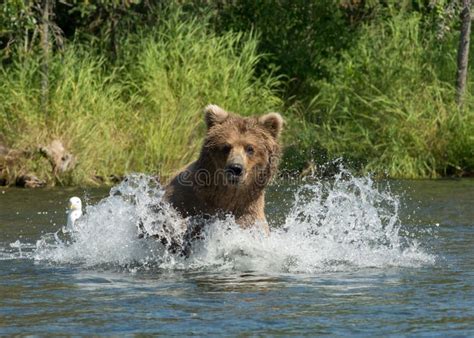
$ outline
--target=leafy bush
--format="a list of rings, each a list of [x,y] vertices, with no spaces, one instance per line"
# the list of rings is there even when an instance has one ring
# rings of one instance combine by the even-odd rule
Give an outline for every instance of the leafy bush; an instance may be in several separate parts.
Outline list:
[[[343,53],[340,61],[334,63],[330,80],[316,81],[313,85],[319,90],[305,114],[306,122],[314,128],[307,128],[316,143],[328,154],[329,158],[342,157],[361,164],[365,171],[385,173],[393,177],[415,178],[430,177],[472,169],[474,145],[473,135],[474,127],[473,100],[469,97],[466,101],[467,109],[461,111],[454,102],[454,88],[448,83],[440,80],[436,66],[432,61],[438,59],[455,61],[455,47],[451,46],[450,55],[443,54],[449,49],[437,47],[441,42],[430,36],[426,36],[420,27],[421,15],[401,13],[388,20],[374,22],[363,27],[359,39],[351,49]],[[454,74],[455,64],[447,65]]]
[[[0,86],[0,130],[11,147],[35,154],[37,146],[48,144],[52,139],[59,138],[78,158],[78,166],[71,174],[58,178],[52,177],[50,165],[37,154],[18,164],[10,174],[27,171],[64,184],[88,184],[94,175],[105,177],[111,174],[120,175],[133,171],[144,171],[166,176],[195,157],[205,130],[201,110],[208,103],[215,102],[230,110],[245,114],[257,114],[276,109],[282,104],[274,91],[280,80],[270,74],[256,79],[254,70],[261,57],[256,52],[256,36],[230,32],[221,36],[209,32],[207,21],[182,19],[181,13],[175,10],[168,13],[159,26],[151,30],[124,38],[120,55],[113,65],[107,62],[93,50],[87,50],[85,45],[73,42],[61,53],[56,53],[51,62],[49,109],[46,113],[41,110],[39,87],[39,61],[33,57],[22,59],[0,69],[3,80]]]

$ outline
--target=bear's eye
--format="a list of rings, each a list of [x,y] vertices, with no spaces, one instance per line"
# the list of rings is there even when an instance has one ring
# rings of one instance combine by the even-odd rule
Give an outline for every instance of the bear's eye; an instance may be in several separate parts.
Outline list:
[[[255,151],[253,147],[254,146],[249,145],[248,144],[245,148],[246,153],[249,155],[253,155]]]
[[[227,144],[225,145],[221,148],[221,149],[224,154],[228,154],[230,152],[231,148],[232,147],[228,144]]]

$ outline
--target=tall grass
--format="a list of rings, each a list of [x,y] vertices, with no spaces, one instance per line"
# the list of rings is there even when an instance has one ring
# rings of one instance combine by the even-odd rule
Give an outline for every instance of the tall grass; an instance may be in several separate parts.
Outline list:
[[[169,20],[158,26],[154,33],[135,37],[138,42],[134,47],[139,53],[126,57],[125,63],[131,65],[128,73],[129,79],[137,89],[134,95],[134,100],[137,104],[132,124],[137,128],[133,132],[138,144],[135,167],[142,171],[152,171],[159,166],[164,174],[196,156],[201,143],[203,128],[201,109],[208,103],[214,102],[245,115],[262,113],[279,107],[282,103],[275,94],[279,81],[273,76],[255,77],[254,70],[261,57],[257,52],[257,41],[255,36],[238,33],[228,33],[222,36],[217,36],[209,32],[205,24],[196,20],[181,22],[176,14]]]
[[[69,44],[63,53],[57,53],[51,61],[51,82],[49,107],[47,112],[41,111],[39,87],[39,61],[34,58],[23,59],[0,69],[3,81],[0,85],[0,132],[10,147],[27,151],[30,155],[16,164],[8,173],[12,177],[21,172],[31,172],[52,183],[73,184],[91,184],[94,176],[122,175],[132,171],[143,171],[166,176],[195,157],[205,129],[201,109],[211,101],[243,114],[255,114],[277,109],[281,104],[275,89],[279,83],[278,79],[270,74],[256,79],[254,70],[261,57],[256,51],[256,36],[230,33],[219,36],[212,34],[204,20],[182,20],[179,12],[169,13],[160,25],[150,31],[127,36],[123,39],[121,56],[112,66],[96,52],[76,43]],[[45,145],[58,137],[78,159],[76,168],[65,176],[52,177],[50,164],[35,151],[39,145]]]
[[[454,89],[451,84],[440,79],[440,69],[435,60],[443,60],[443,78],[449,73],[455,74],[456,46],[452,45],[455,40],[440,41],[423,33],[420,15],[401,13],[385,21],[376,21],[362,28],[358,42],[343,54],[341,60],[333,65],[330,80],[317,81],[313,85],[319,91],[304,112],[308,146],[317,145],[322,152],[326,153],[328,158],[343,157],[361,166],[364,171],[387,174],[392,177],[416,178],[461,173],[465,170],[474,168],[474,101],[469,95],[466,100],[466,109],[460,110],[454,102]],[[439,44],[452,44],[450,48],[440,48]],[[447,49],[452,54],[446,55]]]
[[[56,179],[65,184],[91,183],[90,179],[96,175],[103,176],[113,173],[121,173],[124,168],[122,162],[126,157],[124,152],[127,142],[126,130],[122,131],[116,122],[132,110],[131,104],[122,100],[122,89],[114,74],[108,74],[104,67],[104,60],[74,46],[70,46],[63,54],[55,56],[51,63],[51,81],[49,107],[46,112],[41,109],[38,75],[39,61],[32,58],[19,61],[2,70],[4,80],[0,88],[0,97],[3,102],[0,108],[2,121],[1,131],[5,136],[10,147],[28,152],[30,156],[22,157],[10,173],[12,178],[20,173],[34,173],[39,177],[53,183]],[[52,177],[50,164],[37,151],[38,147],[49,144],[53,139],[60,139],[77,158],[77,169],[63,177]]]
[[[195,18],[172,7],[159,12],[159,22],[147,28],[134,27],[134,33],[120,33],[117,39],[120,48],[114,63],[109,60],[101,42],[92,47],[83,40],[66,43],[64,51],[55,53],[51,59],[50,92],[48,111],[42,111],[40,96],[40,59],[22,54],[10,63],[0,65],[0,142],[25,153],[6,172],[10,179],[21,173],[32,173],[54,184],[91,184],[98,181],[93,177],[119,176],[132,171],[146,172],[167,176],[196,157],[205,131],[201,110],[207,103],[215,103],[242,114],[258,114],[282,108],[281,96],[289,95],[278,91],[296,79],[285,82],[273,74],[256,75],[255,69],[277,69],[278,65],[260,64],[276,61],[258,54],[258,36],[253,33],[215,33],[204,14]],[[309,161],[325,162],[342,156],[364,171],[406,178],[436,177],[474,171],[474,97],[468,92],[463,110],[456,105],[453,85],[456,71],[456,51],[458,35],[451,31],[441,38],[428,28],[419,13],[400,10],[370,20],[353,30],[344,28],[344,42],[340,45],[331,38],[321,40],[323,53],[315,60],[306,60],[312,53],[293,52],[303,68],[324,69],[324,78],[319,71],[306,73],[303,96],[288,100],[293,104],[285,115],[287,122],[285,168],[291,171],[305,167]],[[60,139],[78,159],[75,170],[58,177],[53,176],[50,163],[38,153],[38,146],[49,144],[53,139]],[[345,25],[342,16],[336,26]],[[472,69],[469,78],[474,79]]]

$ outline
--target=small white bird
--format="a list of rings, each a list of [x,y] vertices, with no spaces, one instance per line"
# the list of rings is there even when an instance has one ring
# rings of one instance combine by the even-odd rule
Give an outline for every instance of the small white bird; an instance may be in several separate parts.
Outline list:
[[[70,232],[72,232],[76,231],[75,223],[82,215],[82,203],[80,198],[78,197],[72,197],[69,199],[69,203],[68,210],[69,208],[67,219],[67,225],[66,230]]]

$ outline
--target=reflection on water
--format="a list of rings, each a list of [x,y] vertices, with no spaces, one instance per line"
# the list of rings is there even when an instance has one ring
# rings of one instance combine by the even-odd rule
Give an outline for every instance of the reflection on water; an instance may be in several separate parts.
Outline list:
[[[328,334],[333,335],[474,335],[474,208],[474,181],[397,181],[379,184],[350,178],[337,183],[312,183],[306,186],[287,183],[269,189],[268,215],[275,230],[269,239],[234,228],[230,219],[224,228],[221,223],[212,224],[207,239],[188,262],[172,256],[163,259],[164,252],[135,240],[132,226],[137,204],[103,189],[81,190],[55,189],[33,191],[12,189],[0,191],[0,334],[122,334],[205,335],[209,334],[278,335]],[[65,223],[65,204],[71,195],[80,195],[89,207],[86,228],[89,232],[81,235],[74,244],[60,246],[52,234]],[[124,187],[123,191],[138,193],[139,186]],[[49,244],[38,249],[37,242],[41,238]]]

